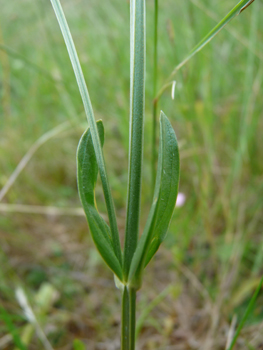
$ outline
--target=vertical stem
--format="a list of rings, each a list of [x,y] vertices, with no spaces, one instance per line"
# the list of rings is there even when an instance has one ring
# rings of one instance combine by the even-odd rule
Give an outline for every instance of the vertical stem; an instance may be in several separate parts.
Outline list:
[[[126,288],[125,286],[123,291],[122,298],[122,315],[121,334],[121,350],[129,350],[129,322],[130,324],[129,315],[129,298],[127,286]]]
[[[153,109],[152,130],[152,191],[153,193],[155,184],[156,168],[156,161],[157,157],[156,142],[156,136],[157,114],[157,106],[158,100],[154,97],[156,97],[157,89],[157,83],[158,73],[157,69],[158,51],[158,0],[155,0],[154,21],[154,45],[153,66]]]
[[[59,0],[50,0],[52,5],[60,27],[68,52],[75,75],[83,103],[88,122],[90,127],[92,139],[96,156],[104,194],[106,206],[108,214],[112,238],[114,251],[121,265],[122,265],[122,257],[119,236],[117,222],[113,200],[108,180],[104,156],[101,145],[93,110],[91,103],[89,94],[84,77],[77,53],[62,7]]]
[[[130,109],[129,166],[128,193],[127,206],[126,225],[123,267],[124,278],[127,282],[130,264],[137,245],[139,228],[140,207],[141,185],[142,156],[143,154],[143,133],[144,115],[145,93],[145,0],[131,0],[130,5],[130,20],[131,18],[130,28]]]
[[[136,321],[136,291],[135,289],[131,289],[129,290],[130,296],[130,350],[134,350],[135,348],[135,339]]]
[[[156,147],[157,137],[156,133],[157,125],[157,100],[156,98],[153,102],[153,106],[152,125],[152,175],[151,182],[152,180],[152,195],[154,192],[156,175],[156,166],[157,152]]]
[[[131,289],[126,286],[125,286],[123,291],[122,300],[122,327],[121,350],[134,350],[135,348],[135,335],[136,313],[136,293],[135,289]]]
[[[251,99],[251,95],[253,95],[253,85],[255,65],[255,55],[252,49],[248,51],[246,68],[244,80],[244,91],[242,111],[240,125],[239,138],[239,142],[233,168],[232,183],[238,179],[240,175],[244,156],[247,150],[247,146],[249,134],[249,119]],[[253,9],[251,17],[250,32],[250,40],[249,40],[251,49],[256,46],[257,40],[258,18],[259,20],[258,11],[258,3],[255,3]]]

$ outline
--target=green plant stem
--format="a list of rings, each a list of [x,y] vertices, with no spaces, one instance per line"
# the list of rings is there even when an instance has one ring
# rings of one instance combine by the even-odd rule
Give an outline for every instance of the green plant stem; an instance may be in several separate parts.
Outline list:
[[[158,0],[155,0],[154,19],[154,44],[153,65],[153,109],[152,130],[152,191],[154,191],[156,172],[156,162],[157,156],[156,143],[157,115],[157,107],[158,101],[155,97],[157,92],[157,87],[158,71],[157,67],[158,55]]]
[[[109,220],[114,250],[117,257],[122,266],[122,257],[118,230],[116,217],[113,200],[111,193],[107,175],[105,162],[95,118],[88,91],[82,70],[77,53],[64,13],[59,0],[50,0],[57,18],[69,55],[70,59],[75,75],[83,103],[88,122],[90,127],[92,139],[96,156],[104,194]]]
[[[122,326],[121,331],[122,329],[121,346],[121,350],[134,350],[135,348],[135,343],[136,309],[136,290],[134,289],[128,288],[126,285],[123,290],[122,301]]]
[[[130,3],[130,19],[131,17],[130,27],[130,109],[129,166],[128,192],[127,207],[126,224],[123,267],[124,281],[127,281],[131,261],[137,245],[139,229],[140,206],[141,184],[142,161],[143,149],[143,135],[145,92],[145,0],[132,0]]]
[[[152,191],[152,195],[154,192],[155,183],[156,175],[156,166],[157,152],[156,148],[157,136],[157,131],[156,133],[157,127],[157,106],[158,100],[154,99],[153,104],[152,126],[152,169],[152,177],[151,179],[152,183],[151,187]]]

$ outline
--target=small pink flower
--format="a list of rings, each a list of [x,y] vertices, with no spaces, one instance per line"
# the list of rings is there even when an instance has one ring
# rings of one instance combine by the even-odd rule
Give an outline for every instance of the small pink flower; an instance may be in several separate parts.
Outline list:
[[[184,205],[186,198],[185,194],[180,192],[179,192],[177,197],[176,206],[176,207],[180,207]]]

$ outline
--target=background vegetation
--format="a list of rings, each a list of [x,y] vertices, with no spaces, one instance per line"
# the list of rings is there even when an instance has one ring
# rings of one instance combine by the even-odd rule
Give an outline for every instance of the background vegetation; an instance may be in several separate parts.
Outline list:
[[[138,294],[138,349],[224,349],[233,327],[245,310],[263,272],[263,154],[262,139],[263,125],[262,76],[263,42],[262,3],[256,0],[249,8],[231,22],[211,43],[177,74],[174,101],[167,89],[159,104],[172,122],[181,146],[181,172],[180,191],[186,195],[185,205],[175,210],[165,243],[147,269],[146,281]],[[49,1],[44,0],[0,1],[0,160],[1,164],[0,183],[2,189],[27,151],[35,152],[10,189],[0,197],[0,349],[24,348],[20,343],[21,337],[29,349],[48,348],[39,334],[31,329],[14,292],[20,286],[25,292],[38,320],[54,349],[72,349],[74,339],[81,339],[89,350],[119,349],[120,302],[110,272],[106,269],[91,240],[77,193],[75,155],[78,141],[86,125],[82,104],[63,40]],[[129,5],[126,1],[64,0],[63,4],[81,61],[97,119],[103,119],[106,133],[104,150],[116,207],[120,232],[124,231],[125,200],[127,176],[129,89]],[[174,1],[166,0],[159,3],[159,89],[174,68],[200,39],[235,5],[237,1],[195,0]],[[153,28],[153,1],[147,1],[147,45],[146,126],[144,156],[142,222],[147,218],[151,196],[151,135]],[[236,346],[236,349],[263,349],[263,296],[262,292]],[[102,190],[98,188],[98,208],[105,213]]]

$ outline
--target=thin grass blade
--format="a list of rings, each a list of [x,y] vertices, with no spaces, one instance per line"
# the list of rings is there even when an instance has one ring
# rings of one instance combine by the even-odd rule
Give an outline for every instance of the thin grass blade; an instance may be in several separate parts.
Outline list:
[[[163,86],[158,93],[156,98],[158,99],[162,94],[165,89],[172,84],[172,79],[177,72],[197,53],[213,39],[223,28],[230,21],[236,16],[238,15],[251,4],[254,0],[253,1],[249,0],[242,0],[219,22],[194,48],[193,48],[185,58],[185,59],[176,66],[167,80],[169,82],[164,85]]]
[[[89,123],[90,129],[100,175],[107,209],[109,218],[113,247],[120,264],[122,264],[122,257],[119,236],[115,211],[112,197],[109,185],[106,169],[104,157],[94,115],[88,91],[73,40],[61,5],[59,0],[50,0],[57,18],[65,42],[76,78],[86,114]]]
[[[142,274],[145,266],[151,259],[159,247],[165,236],[170,222],[175,205],[178,192],[180,163],[179,158],[179,152],[178,145],[174,131],[168,119],[163,112],[161,112],[160,123],[160,136],[159,155],[155,188],[154,199],[145,228],[132,260],[129,276],[129,283],[136,288],[140,288]]]
[[[122,269],[119,261],[115,254],[109,227],[99,214],[96,206],[95,197],[95,189],[98,173],[98,167],[94,147],[92,140],[90,128],[88,128],[84,133],[79,143],[77,154],[77,166],[78,188],[81,200],[88,222],[94,242],[101,255],[107,264],[122,282]],[[104,143],[104,131],[102,121],[97,122],[101,145]]]
[[[248,306],[242,318],[234,336],[230,345],[228,349],[226,350],[231,350],[233,349],[235,344],[242,329],[255,304],[256,300],[261,289],[263,284],[263,277],[262,277],[258,286],[250,301]]]

